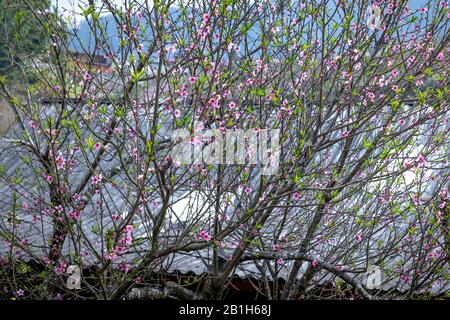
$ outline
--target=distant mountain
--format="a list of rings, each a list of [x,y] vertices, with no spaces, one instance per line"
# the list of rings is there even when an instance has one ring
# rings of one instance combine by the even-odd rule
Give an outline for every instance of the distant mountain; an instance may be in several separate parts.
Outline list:
[[[87,19],[82,20],[76,31],[74,36],[70,42],[70,49],[79,52],[84,51],[93,52],[95,45],[95,35],[92,30]],[[120,42],[116,36],[118,31],[116,22],[111,14],[100,18],[102,25],[106,27],[107,41],[111,46],[114,51],[118,51]]]
[[[84,19],[80,23],[72,39],[69,44],[71,50],[79,52],[85,51],[92,52],[95,46],[95,37],[88,21]],[[115,53],[119,50],[120,40],[117,36],[119,30],[112,14],[111,14],[100,17],[102,25],[106,28],[107,41]],[[247,30],[250,39],[256,39],[260,32],[257,22]],[[179,14],[178,8],[170,8],[170,13],[172,17],[172,21],[176,21]],[[149,27],[148,39],[152,39],[152,35]],[[142,24],[147,25],[148,23],[144,16]]]

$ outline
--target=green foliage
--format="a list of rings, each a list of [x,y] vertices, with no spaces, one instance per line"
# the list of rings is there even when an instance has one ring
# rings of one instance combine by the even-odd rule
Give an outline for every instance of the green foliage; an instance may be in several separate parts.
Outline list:
[[[15,68],[17,63],[22,63],[31,55],[35,55],[43,52],[48,43],[46,34],[48,30],[45,33],[40,31],[38,19],[34,14],[40,14],[46,9],[50,9],[50,1],[46,0],[42,0],[38,2],[28,2],[31,6],[36,5],[31,11],[23,0],[0,0],[0,19],[1,23],[0,42],[0,76],[6,76],[13,79],[17,76],[17,68]],[[43,20],[44,21],[48,19],[47,15]],[[14,57],[13,61],[10,57]]]

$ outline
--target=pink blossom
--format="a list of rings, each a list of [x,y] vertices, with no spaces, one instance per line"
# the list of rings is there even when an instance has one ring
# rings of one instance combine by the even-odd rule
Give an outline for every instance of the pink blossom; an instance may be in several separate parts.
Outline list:
[[[115,261],[113,260],[117,259],[117,254],[114,252],[105,252],[105,255],[104,256],[106,260]]]
[[[284,265],[285,264],[285,260],[283,258],[279,258],[276,263],[279,265]]]
[[[38,123],[34,121],[30,121],[29,124],[30,128],[35,129],[39,128],[38,127]]]
[[[130,268],[130,265],[125,263],[126,262],[122,262],[118,265],[118,269],[123,272],[128,272]]]
[[[53,181],[53,177],[51,175],[47,175],[46,178],[46,179],[48,183],[52,183]]]
[[[194,131],[194,132],[198,132],[203,130],[205,127],[203,122],[199,122],[196,127]]]
[[[94,147],[96,150],[100,150],[101,148],[101,143],[97,142],[98,143],[95,143]]]
[[[254,190],[252,188],[248,187],[247,186],[244,190],[245,193],[248,194],[252,192]]]
[[[293,199],[296,201],[300,200],[301,196],[301,193],[299,192],[295,192],[293,195]]]
[[[47,265],[51,265],[53,263],[52,260],[51,260],[46,256],[44,256],[43,259],[44,264]]]
[[[392,88],[393,91],[396,92],[398,91],[399,87],[397,85],[393,85]]]
[[[189,76],[189,81],[192,85],[193,84],[196,82],[197,78],[195,76],[191,76],[190,78]]]
[[[412,167],[412,162],[411,164],[408,160],[404,160],[403,165],[404,168],[407,169]]]
[[[426,158],[421,154],[417,157],[416,161],[418,165],[418,167],[421,167],[425,166],[427,162],[426,163]]]
[[[404,282],[408,282],[409,280],[409,276],[407,275],[401,275],[400,278],[401,281]]]
[[[437,58],[436,56],[437,60],[442,61],[444,58],[444,53],[440,52],[437,56]]]
[[[202,141],[201,143],[201,140],[195,137],[193,137],[190,139],[190,143],[193,145],[197,145],[195,146],[201,145]]]
[[[175,109],[173,113],[176,118],[179,118],[181,115],[181,111],[179,109]]]
[[[231,109],[235,109],[236,105],[236,103],[234,102],[230,102],[228,105],[229,108]]]
[[[312,264],[312,267],[315,268],[319,265],[318,264],[317,260],[314,259],[311,264]]]
[[[92,78],[92,76],[90,74],[86,73],[83,75],[83,79],[86,81],[93,79]]]
[[[117,255],[117,254],[121,254],[125,252],[126,250],[126,245],[125,247],[127,239],[126,240],[125,238],[120,240],[120,243],[124,245],[117,245],[117,246],[113,248],[113,253]]]
[[[217,103],[216,99],[212,98],[209,99],[209,104],[214,106],[214,105],[218,104]]]
[[[273,248],[274,251],[276,252],[280,252],[281,250],[281,246],[279,244],[275,244]]]
[[[69,212],[69,217],[74,220],[79,220],[81,216],[81,211],[79,210],[71,210],[73,211]]]
[[[200,230],[199,234],[199,238],[203,240],[207,241],[211,240],[211,236],[209,234],[206,230],[202,229],[203,230]]]
[[[131,233],[127,233],[119,242],[122,246],[123,244],[123,248],[119,248],[119,246],[118,245],[117,250],[122,251],[120,252],[125,251],[126,247],[131,245],[133,240]]]
[[[102,178],[102,174],[98,174],[100,175],[94,175],[91,180],[93,185],[97,185],[102,182],[103,176]]]
[[[60,274],[65,272],[68,266],[68,264],[64,261],[60,262],[55,268],[54,271],[56,274]]]
[[[61,169],[65,166],[66,162],[65,158],[61,155],[58,155],[55,160],[57,169]]]

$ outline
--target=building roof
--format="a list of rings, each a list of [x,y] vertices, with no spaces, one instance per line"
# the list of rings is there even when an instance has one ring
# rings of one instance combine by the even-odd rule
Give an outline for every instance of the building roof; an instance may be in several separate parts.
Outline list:
[[[34,164],[30,165],[26,156],[18,146],[14,147],[4,139],[0,144],[0,168],[9,183],[0,183],[0,257],[11,253],[11,246],[5,237],[6,231],[11,230],[12,226],[11,221],[12,213],[15,212],[17,235],[27,239],[31,255],[18,248],[14,248],[16,257],[25,260],[34,259],[38,260],[49,254],[48,242],[52,235],[52,219],[49,215],[40,217],[39,221],[34,220],[34,211],[43,209],[43,203],[48,201],[48,191],[46,186],[38,183],[37,175]],[[63,245],[62,255],[69,261],[73,261],[72,252],[89,253],[83,257],[83,264],[90,265],[99,261],[95,254],[102,255],[105,250],[106,244],[102,242],[97,230],[103,230],[114,227],[115,223],[108,214],[100,214],[91,208],[83,212],[83,218],[77,222],[77,233],[83,232],[88,241],[81,240],[75,236],[76,242],[69,236]],[[159,265],[160,270],[171,273],[192,274],[199,276],[207,274],[211,271],[212,247],[191,252],[177,252],[170,255]],[[183,209],[189,205],[199,206],[199,202],[207,201],[207,197],[198,193],[194,193],[180,201],[186,195],[184,191],[179,191],[175,196],[169,207],[179,218],[183,216]],[[262,275],[261,270],[264,266],[263,262],[253,261],[245,261],[238,266],[234,272],[233,277],[260,279]],[[110,188],[104,200],[113,205],[120,214],[127,210],[127,204],[123,194],[114,188]],[[265,272],[270,280],[280,279],[287,280],[292,262],[287,262],[282,266],[277,266],[275,272]],[[139,259],[147,249],[145,243],[136,246],[134,251],[126,253],[117,260],[131,263],[135,259]],[[383,286],[384,291],[395,290],[404,291],[408,290],[408,284],[403,283],[396,277],[391,279],[386,279]],[[355,250],[352,255],[355,263],[352,267],[356,269],[365,269],[365,250]],[[132,222],[140,227],[133,233],[134,239],[147,236],[145,225],[147,221],[138,217]],[[336,279],[335,275],[323,270],[315,275],[316,283],[323,284]],[[234,253],[232,244],[227,248],[220,249],[220,255],[225,261]],[[397,263],[402,263],[401,256],[389,255],[386,259],[385,263],[392,266]],[[450,283],[443,283],[430,289],[436,293],[450,290]],[[104,161],[100,165],[104,171],[120,164],[113,161]],[[278,221],[268,222],[265,231],[270,238],[270,231],[275,229]],[[173,228],[173,233],[177,233],[176,221],[172,217],[171,222],[163,227]],[[83,176],[83,172],[73,172],[70,178],[75,181]],[[309,263],[304,262],[298,275],[298,279],[303,275]],[[354,274],[355,278],[364,282],[365,272]],[[26,201],[15,203],[15,193],[20,194]],[[391,235],[383,231],[379,231],[378,236],[382,239]],[[346,230],[339,229],[340,237],[345,238]],[[20,180],[20,184],[14,184],[14,180]],[[313,247],[311,254],[316,253]],[[35,195],[39,195],[43,198],[39,199]],[[12,132],[9,138],[14,138]],[[107,183],[103,188],[109,188]],[[120,174],[116,179],[121,179]],[[166,232],[167,236],[172,233]]]

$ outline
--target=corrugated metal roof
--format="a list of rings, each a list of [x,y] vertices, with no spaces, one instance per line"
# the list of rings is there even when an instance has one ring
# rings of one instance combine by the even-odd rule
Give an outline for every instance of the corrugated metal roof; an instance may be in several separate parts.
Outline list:
[[[38,222],[34,222],[32,212],[44,208],[43,202],[48,201],[48,192],[45,185],[39,185],[32,167],[26,164],[20,152],[20,148],[8,148],[9,144],[4,143],[0,144],[0,165],[5,168],[5,176],[11,178],[19,174],[23,180],[19,185],[7,184],[0,184],[0,233],[10,229],[11,225],[7,218],[11,212],[14,203],[13,196],[14,192],[22,193],[22,198],[27,199],[27,205],[33,209],[17,208],[17,217],[21,222],[17,227],[17,236],[28,239],[31,255],[39,258],[48,255],[48,242],[52,235],[52,221],[50,216],[43,216]],[[115,223],[108,214],[100,214],[91,208],[84,211],[82,219],[77,224],[76,233],[82,233],[86,236],[86,240],[80,240],[74,243],[72,237],[68,237],[63,246],[62,255],[69,260],[73,260],[70,254],[76,251],[83,253],[90,253],[83,257],[84,264],[88,265],[99,262],[94,254],[102,255],[105,249],[100,236],[92,232],[96,228],[103,230],[114,227]],[[197,275],[204,275],[210,270],[212,254],[212,248],[190,252],[178,252],[170,255],[160,264],[161,268],[170,272],[178,272],[184,274],[193,273]],[[242,278],[260,278],[261,274],[256,261],[245,261],[238,266],[234,272],[234,276]],[[114,188],[109,188],[106,201],[115,205],[118,213],[126,210],[127,206],[123,195]],[[401,291],[408,290],[408,284],[402,283],[396,277],[385,281],[382,289],[386,291],[396,288]],[[275,273],[277,278],[286,280],[293,262],[286,262],[285,266],[276,266],[279,270]],[[329,272],[321,271],[316,274],[315,281],[322,284],[337,278]],[[144,244],[137,247],[135,252],[123,255],[119,260],[125,260],[129,262],[139,257],[139,249],[145,252],[146,248]],[[11,248],[8,242],[0,236],[0,255],[8,254]],[[450,289],[450,283],[443,283],[432,288],[432,292],[442,292]],[[364,251],[355,251],[355,261],[361,260],[361,267],[364,268]],[[274,220],[268,222],[267,236],[270,237],[270,231],[279,222]],[[134,234],[135,238],[146,237],[145,229],[141,228]],[[112,161],[101,163],[103,169],[112,167],[117,164]],[[221,252],[225,259],[232,254],[233,249],[225,249]],[[82,176],[82,172],[72,173],[71,177],[74,181]],[[16,255],[25,260],[33,258],[22,252]],[[308,264],[304,262],[297,278],[302,276]],[[392,264],[400,261],[398,256],[387,263]],[[356,278],[363,281],[365,274],[358,274]],[[142,224],[141,219],[137,218],[132,223]],[[267,272],[268,280],[273,280],[272,274]],[[378,236],[383,237],[390,236],[381,232]],[[35,195],[43,196],[43,199],[37,199]],[[337,230],[345,236],[345,230]],[[184,192],[180,192],[176,195],[182,197]],[[362,259],[357,259],[360,254]],[[311,254],[315,254],[313,248]]]

